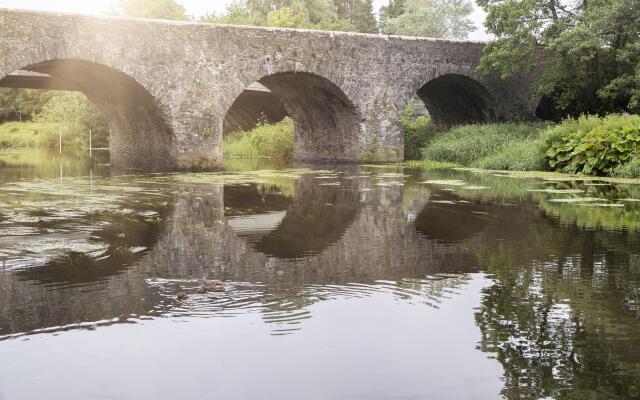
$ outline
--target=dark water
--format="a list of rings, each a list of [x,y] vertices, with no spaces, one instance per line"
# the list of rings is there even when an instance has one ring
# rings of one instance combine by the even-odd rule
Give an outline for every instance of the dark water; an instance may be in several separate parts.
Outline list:
[[[416,172],[400,168],[349,167],[297,167],[280,170],[249,170],[240,162],[230,163],[226,173],[150,175],[108,177],[108,169],[94,164],[91,175],[85,159],[65,157],[61,176],[58,156],[25,154],[0,159],[0,399],[521,399],[640,399],[640,185],[459,171]],[[201,278],[224,281],[224,292],[200,292]]]

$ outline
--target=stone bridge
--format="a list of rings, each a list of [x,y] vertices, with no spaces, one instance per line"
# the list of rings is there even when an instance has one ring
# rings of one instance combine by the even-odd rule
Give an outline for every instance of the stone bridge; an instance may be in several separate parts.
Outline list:
[[[439,126],[496,120],[526,120],[534,118],[535,105],[531,96],[532,76],[519,76],[507,81],[475,72],[485,43],[360,34],[101,17],[0,9],[0,86],[82,91],[110,119],[112,164],[125,168],[156,170],[220,167],[223,159],[223,123],[228,112],[247,87],[256,81],[268,88],[280,101],[295,123],[295,157],[300,160],[358,162],[367,156],[377,161],[403,160],[403,136],[401,113],[407,102],[416,95],[422,98],[434,120]],[[39,73],[32,75],[10,75],[19,69]]]

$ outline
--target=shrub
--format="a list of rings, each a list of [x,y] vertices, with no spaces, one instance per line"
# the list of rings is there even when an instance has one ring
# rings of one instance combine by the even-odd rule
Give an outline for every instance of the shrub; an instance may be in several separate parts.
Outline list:
[[[419,116],[415,119],[409,118],[403,118],[402,122],[404,130],[404,155],[406,160],[416,160],[421,158],[421,153],[423,148],[430,143],[436,133],[435,129],[431,123],[431,118],[428,116]]]
[[[622,165],[615,169],[613,175],[620,177],[627,178],[640,178],[640,154],[636,154],[630,161],[623,165]]]
[[[225,157],[248,158],[266,157],[287,160],[293,160],[294,126],[293,120],[287,117],[281,122],[274,124],[267,124],[261,125],[250,131],[244,132],[235,132],[228,135],[224,140],[224,151]]]
[[[595,175],[609,175],[631,159],[634,154],[640,154],[640,116],[609,115],[603,118],[595,116],[583,116],[577,119],[570,119],[548,130],[543,136],[543,142],[548,148],[546,155],[549,167],[562,172]]]

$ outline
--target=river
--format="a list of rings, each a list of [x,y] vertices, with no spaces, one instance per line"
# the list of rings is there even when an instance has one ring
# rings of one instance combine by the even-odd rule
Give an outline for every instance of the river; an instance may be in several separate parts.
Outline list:
[[[276,168],[260,162],[229,161],[224,173],[110,175],[105,154],[90,164],[83,156],[50,154],[44,151],[0,152],[0,399],[259,399],[640,399],[640,185],[634,182],[585,179],[565,176],[453,170],[421,171],[398,167],[297,165]],[[202,290],[202,281],[221,282],[215,290]]]

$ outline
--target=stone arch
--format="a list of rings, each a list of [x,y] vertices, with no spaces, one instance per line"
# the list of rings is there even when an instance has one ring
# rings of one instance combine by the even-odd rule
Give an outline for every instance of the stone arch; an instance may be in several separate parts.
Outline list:
[[[243,82],[245,87],[252,83],[257,82],[269,89],[281,102],[288,116],[293,119],[295,126],[295,138],[294,155],[297,160],[312,161],[358,161],[362,159],[365,149],[362,137],[362,126],[363,118],[358,108],[341,87],[331,79],[316,73],[285,70],[265,74],[254,80]],[[242,89],[234,96],[233,101],[240,96]],[[226,108],[225,115],[230,110],[231,104]]]
[[[36,54],[27,54],[15,58],[9,65],[10,70],[0,76],[0,86],[42,89],[79,91],[85,94],[109,119],[111,126],[111,161],[113,166],[120,170],[129,169],[158,170],[173,167],[171,160],[170,149],[172,139],[171,130],[164,117],[160,106],[152,94],[133,77],[117,68],[98,62],[77,58],[40,57]],[[23,70],[45,75],[27,78],[8,74],[17,70]]]
[[[429,112],[435,125],[440,128],[444,128],[467,123],[481,123],[491,121],[496,118],[493,97],[487,89],[479,80],[465,74],[455,73],[445,73],[429,80],[417,89],[415,93],[423,101]]]

